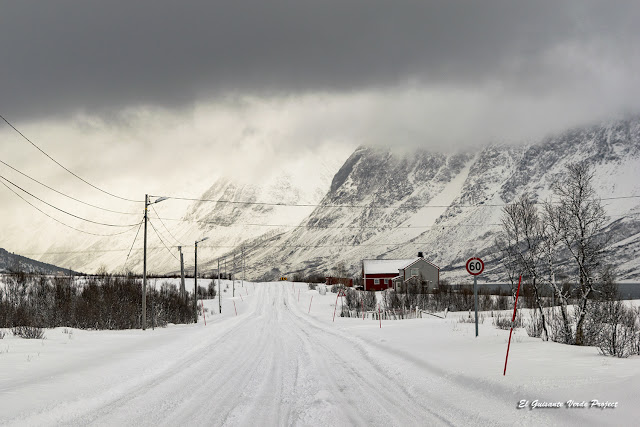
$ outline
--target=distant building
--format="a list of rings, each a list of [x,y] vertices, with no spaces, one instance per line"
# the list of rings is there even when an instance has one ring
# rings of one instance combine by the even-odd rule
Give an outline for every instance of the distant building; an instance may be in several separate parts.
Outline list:
[[[353,287],[353,279],[351,278],[335,277],[326,277],[326,281],[325,284],[328,285],[343,285],[347,287]]]
[[[362,277],[363,275],[364,290],[377,291],[392,288],[399,290],[403,290],[405,286],[411,283],[417,284],[421,286],[423,292],[437,288],[439,281],[439,267],[425,259],[420,251],[417,258],[405,259],[385,259],[363,260]]]

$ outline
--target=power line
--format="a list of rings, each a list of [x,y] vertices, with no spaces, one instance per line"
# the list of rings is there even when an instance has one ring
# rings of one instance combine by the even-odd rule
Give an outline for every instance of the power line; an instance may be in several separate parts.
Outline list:
[[[27,194],[45,204],[55,209],[68,215],[84,221],[96,224],[101,225],[112,227],[129,227],[136,226],[139,224],[129,224],[123,225],[104,223],[87,219],[71,213],[66,211],[51,204],[43,200],[24,189],[6,178],[0,174],[0,178]]]
[[[95,205],[88,203],[73,197],[55,189],[22,172],[12,166],[1,160],[0,159],[0,163],[1,163],[20,174],[33,181],[63,196],[80,203],[85,205],[105,211],[113,213],[128,215],[139,215],[139,213],[125,212],[117,211]]]
[[[134,238],[134,240],[128,254],[124,264],[123,266],[123,270],[125,269],[130,255],[140,230],[144,220],[143,219],[138,227],[138,228],[137,232]]]
[[[3,185],[16,195],[28,204],[46,216],[52,219],[62,225],[68,228],[87,234],[97,236],[113,236],[120,235],[126,233],[130,231],[134,228],[140,224],[136,224],[131,228],[121,232],[109,234],[104,234],[94,233],[79,229],[69,225],[55,218],[34,205],[23,197],[10,187],[4,182],[0,181]]]
[[[163,221],[161,217],[160,217],[155,209],[154,204],[151,204],[152,209],[154,212],[156,216],[160,221],[169,234],[174,240],[176,242],[180,245],[182,245],[180,241],[175,237],[167,227]]]
[[[157,230],[150,219],[149,218],[149,223],[152,227],[157,236],[161,242],[170,254],[178,261],[180,260],[170,251],[171,250],[167,246],[164,241],[161,237]]]
[[[180,197],[167,196],[161,196],[169,199],[191,201],[230,204],[247,205],[270,206],[303,207],[345,208],[379,209],[407,209],[430,208],[441,208],[452,207],[449,205],[428,205],[430,204],[418,205],[392,206],[356,205],[343,205],[321,204],[299,204],[276,202],[261,202],[239,201],[220,199],[207,199]],[[499,204],[479,204],[475,205],[455,205],[455,207],[484,207],[482,206],[500,207],[505,205]],[[159,196],[151,196],[154,197],[161,197]]]
[[[308,207],[339,208],[378,209],[410,209],[433,208],[446,208],[455,207],[466,208],[501,207],[507,206],[507,203],[485,203],[467,204],[445,205],[419,204],[394,206],[386,205],[350,205],[345,204],[341,205],[329,204],[301,204],[277,202],[262,202],[240,201],[221,199],[206,199],[171,196],[161,196],[169,199],[201,202],[231,204],[244,205],[296,207]],[[611,200],[640,198],[640,195],[631,195],[629,196],[622,196],[602,198],[599,200]],[[544,202],[534,202],[534,204],[544,204]],[[152,197],[162,197],[160,196],[149,196]]]
[[[119,196],[102,189],[89,182],[76,174],[60,163],[48,154],[26,136],[4,117],[5,116],[0,115],[0,118],[5,122],[25,140],[28,142],[43,154],[59,166],[72,175],[86,184],[90,186],[99,191],[116,198],[130,202],[143,203],[142,201],[138,200],[131,199]]]
[[[307,228],[330,229],[379,229],[382,227],[376,226],[328,226],[308,224],[286,225],[288,224],[273,224],[245,223],[221,224],[215,221],[178,219],[172,218],[158,218],[167,221],[173,221],[193,223],[214,224],[223,227],[246,226],[278,227],[287,228]],[[501,226],[501,224],[471,224],[449,225],[445,225],[433,224],[435,225],[413,226],[401,226],[399,225],[393,226],[387,229],[415,229],[439,227],[452,227],[465,226],[469,227],[486,226]]]
[[[409,241],[405,242],[370,244],[338,244],[316,245],[311,245],[261,244],[250,246],[246,246],[246,248],[278,247],[285,248],[312,248],[335,247],[363,247],[384,246],[415,245],[426,245],[431,243],[421,242],[412,242]],[[135,252],[143,251],[143,248],[139,248],[131,249],[123,248],[121,249],[103,249],[76,251],[53,251],[38,253],[24,253],[20,255],[26,256],[49,255],[79,254],[90,253],[101,253],[124,252],[130,251]],[[205,246],[199,245],[199,249],[232,248],[238,248],[238,245],[209,245]],[[172,248],[176,248],[179,246],[155,246],[146,248],[151,251],[158,250],[164,250]],[[460,242],[474,242],[478,240],[457,240]],[[184,248],[192,247],[193,245],[181,246]]]

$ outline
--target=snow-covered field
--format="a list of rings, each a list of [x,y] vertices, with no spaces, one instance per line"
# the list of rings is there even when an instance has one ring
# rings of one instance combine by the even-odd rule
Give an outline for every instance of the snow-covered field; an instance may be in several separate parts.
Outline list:
[[[397,321],[378,320],[332,317],[337,294],[320,295],[302,283],[280,282],[272,283],[245,283],[232,299],[229,290],[222,295],[222,314],[218,314],[218,300],[204,300],[208,324],[174,325],[159,330],[89,331],[61,328],[46,331],[46,340],[23,340],[8,335],[0,341],[0,425],[318,425],[636,425],[640,412],[640,358],[617,359],[600,356],[595,348],[572,347],[529,338],[523,330],[514,331],[506,377],[502,375],[509,331],[496,329],[488,320],[480,326],[479,337],[475,337],[473,324],[459,323],[455,314],[443,320],[435,317]],[[591,406],[593,401],[617,403],[616,408],[567,408],[569,400]],[[560,408],[531,408],[535,402],[560,403]]]

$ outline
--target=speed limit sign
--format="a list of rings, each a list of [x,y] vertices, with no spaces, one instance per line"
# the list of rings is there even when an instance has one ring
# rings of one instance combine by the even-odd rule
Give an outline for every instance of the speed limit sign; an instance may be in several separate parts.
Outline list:
[[[482,273],[484,269],[484,265],[483,261],[479,258],[474,257],[467,260],[466,265],[466,269],[468,273],[475,276],[480,274]]]

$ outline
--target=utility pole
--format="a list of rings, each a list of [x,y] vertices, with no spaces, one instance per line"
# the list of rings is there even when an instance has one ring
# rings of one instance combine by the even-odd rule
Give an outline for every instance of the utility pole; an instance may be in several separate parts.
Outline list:
[[[148,211],[149,199],[148,194],[145,194],[144,224],[144,239],[143,262],[143,278],[142,301],[142,317],[141,321],[142,325],[142,330],[146,330],[146,296],[147,274],[147,231]]]
[[[194,318],[194,323],[197,323],[198,319],[197,310],[197,247],[198,241],[195,241],[194,263],[194,314],[195,320]]]
[[[194,270],[194,310],[195,322],[196,324],[198,320],[197,309],[197,246],[199,242],[203,242],[209,238],[207,237],[202,238],[202,239],[195,241],[195,251],[194,255],[195,259],[194,265],[195,263]]]
[[[219,313],[221,314],[221,292],[220,281],[220,260],[218,257],[218,287],[219,305]]]
[[[143,263],[143,278],[142,301],[142,317],[141,321],[142,325],[142,330],[146,330],[146,296],[147,274],[147,233],[148,211],[148,206],[168,199],[168,197],[161,197],[152,202],[149,201],[149,195],[145,193],[144,225],[144,240]]]
[[[181,248],[181,246],[178,247],[180,254],[181,272],[181,276],[180,295],[182,299],[186,299],[185,279],[184,274],[184,261],[183,254]]]

